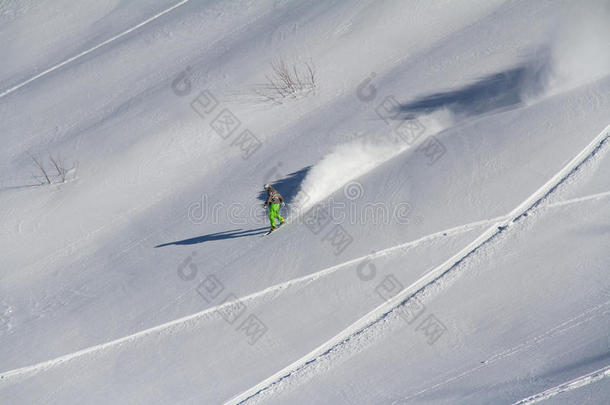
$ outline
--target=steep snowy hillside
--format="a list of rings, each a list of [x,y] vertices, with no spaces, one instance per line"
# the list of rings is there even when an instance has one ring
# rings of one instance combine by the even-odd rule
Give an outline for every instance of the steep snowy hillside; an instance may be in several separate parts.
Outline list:
[[[610,396],[610,124],[610,7],[606,1],[369,1],[364,0],[98,1],[48,1],[14,0],[0,3],[0,142],[0,404],[146,403],[521,404],[537,402],[604,404]],[[286,225],[267,237],[269,222],[263,203],[268,182],[286,198]]]

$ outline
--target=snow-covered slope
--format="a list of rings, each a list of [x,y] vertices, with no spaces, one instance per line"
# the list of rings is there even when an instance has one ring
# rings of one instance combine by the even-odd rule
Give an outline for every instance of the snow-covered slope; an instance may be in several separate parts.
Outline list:
[[[255,1],[53,1],[14,0],[0,4],[0,122],[0,247],[0,403],[459,403],[604,402],[610,391],[610,272],[608,199],[610,195],[610,97],[609,8],[605,1]],[[314,67],[316,86],[294,96],[278,97],[265,85],[279,59],[305,76],[307,64]],[[269,181],[288,199],[288,226],[267,237],[261,189]],[[66,181],[39,186],[33,155],[54,174],[48,155],[62,160],[68,170]],[[213,120],[228,116],[229,127]]]

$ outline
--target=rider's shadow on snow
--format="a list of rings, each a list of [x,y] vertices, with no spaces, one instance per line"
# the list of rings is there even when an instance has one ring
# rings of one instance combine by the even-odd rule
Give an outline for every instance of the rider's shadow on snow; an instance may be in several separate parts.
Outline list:
[[[157,248],[172,245],[189,245],[202,243],[212,241],[223,240],[257,235],[265,233],[268,231],[268,227],[263,227],[247,230],[237,229],[226,231],[218,232],[187,239],[171,242],[166,243],[155,246]]]
[[[550,63],[548,52],[540,51],[536,56],[523,64],[480,79],[474,83],[455,90],[431,94],[403,104],[398,108],[399,112],[405,114],[405,118],[410,118],[419,113],[427,113],[442,109],[447,109],[457,116],[465,117],[500,111],[517,107],[523,103],[526,97],[540,94],[544,89],[548,81],[550,69]]]
[[[213,241],[238,238],[257,235],[266,233],[270,227],[262,227],[248,230],[237,229],[209,234],[182,240],[161,244],[154,247],[157,248],[172,245],[190,245]],[[299,191],[301,183],[309,171],[312,166],[309,166],[292,173],[281,179],[271,183],[276,190],[282,195],[288,205]],[[264,190],[258,194],[258,200],[265,201],[268,193]]]
[[[300,188],[302,182],[311,168],[311,165],[290,174],[281,179],[270,183],[282,196],[287,204],[291,204],[292,200],[297,194]],[[263,190],[258,194],[258,199],[265,202],[267,198],[267,192]]]

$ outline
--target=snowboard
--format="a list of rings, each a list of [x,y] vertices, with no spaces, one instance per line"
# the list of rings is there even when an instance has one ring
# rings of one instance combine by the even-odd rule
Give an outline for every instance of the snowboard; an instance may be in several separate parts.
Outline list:
[[[274,232],[278,232],[277,231],[285,226],[286,226],[287,222],[286,221],[282,224],[281,224],[274,229],[273,231],[271,230],[270,230],[262,236],[267,236]]]

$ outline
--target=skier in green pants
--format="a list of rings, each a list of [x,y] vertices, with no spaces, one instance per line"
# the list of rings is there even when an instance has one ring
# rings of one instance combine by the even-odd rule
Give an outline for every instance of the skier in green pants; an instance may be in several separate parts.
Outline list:
[[[275,221],[278,220],[280,221],[280,225],[284,224],[285,219],[281,217],[279,213],[280,205],[284,206],[285,204],[284,200],[280,193],[276,190],[269,184],[265,184],[264,188],[267,192],[267,198],[264,204],[265,208],[269,204],[269,218],[271,226],[270,230],[267,234],[272,232],[280,226],[275,227]]]

